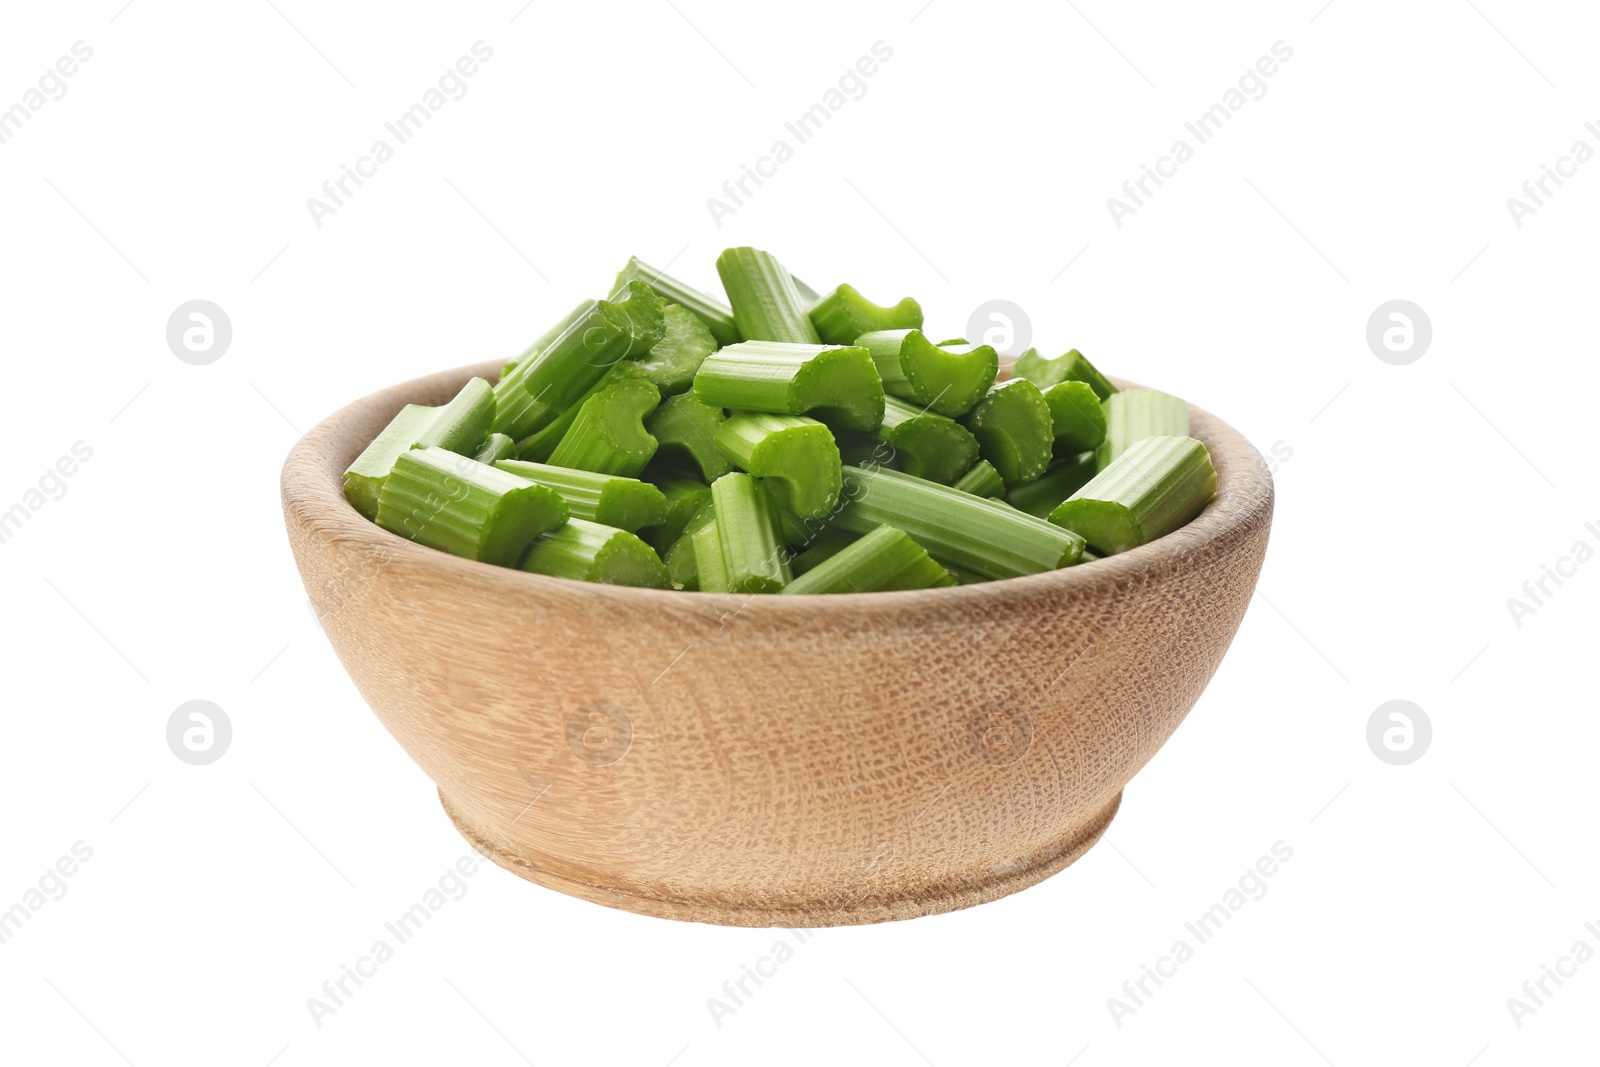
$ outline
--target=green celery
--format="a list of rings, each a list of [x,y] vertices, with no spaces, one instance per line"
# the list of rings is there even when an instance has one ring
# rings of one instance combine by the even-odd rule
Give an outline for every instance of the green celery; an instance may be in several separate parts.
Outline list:
[[[791,279],[801,299],[803,305],[808,309],[812,308],[821,298],[820,294],[798,277],[791,275]]]
[[[556,492],[442,448],[429,447],[410,450],[399,456],[380,493],[376,524],[398,535],[459,556],[509,567],[516,565],[524,549],[536,537],[560,526],[570,516],[566,503]]]
[[[978,459],[979,449],[978,441],[968,429],[948,417],[915,407],[896,397],[887,397],[884,419],[874,436],[893,449],[893,467],[911,475],[943,484],[951,484]]]
[[[710,521],[685,536],[692,549],[694,588],[702,592],[715,593],[728,593],[733,592],[726,559],[723,553],[721,538],[715,521]]]
[[[1051,468],[1040,478],[1012,489],[1003,498],[1014,507],[1036,517],[1047,519],[1055,508],[1074,494],[1094,477],[1097,469],[1095,454],[1090,450],[1078,454],[1066,456],[1052,462]]]
[[[828,594],[920,589],[954,585],[955,579],[908,535],[892,526],[880,526],[781,589],[782,594]]]
[[[694,377],[705,357],[716,350],[718,346],[713,334],[697,316],[679,305],[671,304],[663,308],[664,336],[643,356],[619,361],[613,369],[620,376],[641,378],[650,382],[667,395],[682,393],[691,387]]]
[[[996,468],[986,460],[980,459],[953,484],[954,488],[982,498],[994,498],[1003,496],[1005,492],[1004,482]]]
[[[571,427],[551,453],[549,461],[553,465],[631,477],[640,473],[657,451],[657,440],[644,429],[643,421],[660,403],[660,393],[646,381],[625,379],[611,384],[585,401]]]
[[[1216,492],[1217,476],[1205,445],[1187,436],[1147,437],[1135,443],[1050,514],[1049,521],[1080,534],[1098,554],[1111,555],[1137,547],[1180,528],[1202,512]]]
[[[771,253],[749,247],[735,247],[724,250],[715,263],[739,329],[745,339],[810,344],[820,344],[820,339],[807,314],[807,306],[798,291],[791,276]]]
[[[474,456],[477,461],[492,465],[501,460],[515,456],[517,447],[515,442],[509,437],[503,434],[496,433],[490,434]]]
[[[645,283],[664,303],[679,305],[700,319],[716,340],[718,346],[736,343],[742,339],[731,308],[719,300],[678,280],[651,266],[633,256],[616,277],[612,294],[618,294],[631,282],[636,280]]]
[[[836,530],[825,530],[814,539],[809,547],[795,555],[791,561],[791,572],[797,577],[808,572],[842,551],[858,539],[855,535]]]
[[[492,386],[484,379],[475,377],[469,380],[452,400],[437,410],[435,417],[414,443],[414,447],[438,447],[467,456],[474,455],[489,435],[495,412],[495,399]]]
[[[1018,357],[1013,369],[1014,376],[1031,380],[1042,390],[1064,381],[1076,380],[1088,383],[1102,401],[1118,391],[1076,348],[1058,357],[1048,359],[1041,356],[1035,348],[1031,348]]]
[[[594,301],[586,300],[578,304],[544,333],[537,338],[515,358],[505,364],[502,373],[502,378],[509,374],[520,363],[547,347],[569,327],[593,307]]]
[[[663,554],[679,539],[695,515],[711,501],[710,486],[696,478],[674,473],[660,475],[655,482],[665,501],[665,513],[662,519],[638,531],[641,537]]]
[[[705,359],[695,379],[694,393],[706,403],[736,410],[793,415],[810,414],[824,422],[862,431],[874,430],[882,420],[884,411],[883,385],[868,353],[860,347],[764,341],[747,341],[721,350]]]
[[[629,282],[627,298],[619,302],[598,300],[547,347],[521,362],[494,387],[497,407],[492,428],[520,441],[536,433],[581,399],[617,361],[631,355],[642,355],[663,338],[665,329],[660,300],[643,282]]]
[[[992,346],[947,342],[935,345],[918,329],[885,329],[860,334],[853,343],[867,349],[877,368],[886,392],[953,418],[966,414],[995,383],[999,359]]]
[[[420,405],[406,405],[348,467],[343,476],[343,491],[350,503],[368,520],[376,520],[380,492],[398,457],[410,449],[437,416],[439,408]]]
[[[841,462],[839,450],[829,429],[821,422],[802,416],[739,412],[724,420],[715,435],[715,446],[737,467],[761,479],[779,506],[804,519],[828,514],[838,502],[841,486]]]
[[[1133,389],[1119,392],[1103,401],[1107,422],[1107,434],[1097,451],[1097,469],[1102,470],[1139,440],[1160,436],[1188,437],[1190,430],[1188,404],[1180,398],[1151,389]]]
[[[696,556],[703,590],[742,593],[776,592],[791,580],[789,554],[780,541],[777,526],[778,511],[766,489],[752,475],[736,472],[720,477],[712,486],[715,539],[720,549],[723,573],[716,585],[725,585],[726,589],[708,589],[706,582],[706,560],[701,557],[697,541]]]
[[[894,471],[847,467],[844,471],[845,502],[833,520],[838,527],[863,534],[885,523],[902,530],[943,564],[964,569],[992,580],[1044,572],[1075,563],[1085,543],[1082,537],[1002,504]]]
[[[1058,383],[1042,391],[1051,413],[1054,438],[1054,451],[1059,454],[1076,454],[1097,448],[1105,439],[1107,430],[1107,416],[1102,404],[1089,383],[1073,380]]]
[[[1050,409],[1039,389],[1027,379],[1011,379],[995,385],[962,421],[978,440],[982,457],[994,465],[1010,489],[1044,474],[1053,456],[1053,427]]]
[[[862,333],[903,328],[918,329],[923,325],[923,310],[914,299],[907,297],[891,307],[881,307],[869,301],[850,285],[842,284],[812,304],[808,315],[823,343],[849,345]]]
[[[676,587],[691,591],[699,589],[699,576],[694,536],[698,531],[713,523],[714,511],[708,499],[693,515],[685,525],[682,531],[662,555],[671,580]],[[717,563],[720,567],[720,547],[718,547]]]
[[[692,392],[667,398],[645,422],[645,429],[657,438],[662,456],[674,456],[691,461],[708,483],[732,470],[732,466],[715,445],[715,435],[725,418],[722,408],[705,402]]]
[[[504,460],[494,465],[499,469],[553,489],[566,500],[572,517],[632,532],[665,521],[668,509],[667,498],[658,487],[635,478],[520,460]]]
[[[667,571],[654,549],[631,532],[578,518],[572,518],[566,524],[537,538],[529,547],[519,565],[521,570],[550,576],[606,584],[661,589],[671,587]]]

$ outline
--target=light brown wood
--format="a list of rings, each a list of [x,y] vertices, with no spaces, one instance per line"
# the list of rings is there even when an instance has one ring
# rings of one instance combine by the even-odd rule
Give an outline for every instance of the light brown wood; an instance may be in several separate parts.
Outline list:
[[[365,521],[341,496],[341,471],[404,403],[442,404],[473,374],[493,379],[499,365],[484,364],[429,376],[364,397],[320,424],[290,452],[281,479],[288,534],[307,589],[333,647],[379,719],[434,782],[457,829],[493,861],[536,883],[603,904],[652,915],[731,925],[817,926],[901,919],[979,904],[1027,887],[1070,864],[1094,844],[1116,811],[1123,788],[1187,715],[1227,650],[1249,602],[1268,542],[1274,489],[1263,459],[1235,430],[1195,407],[1192,432],[1208,445],[1220,476],[1218,497],[1196,521],[1157,542],[1106,560],[1026,578],[939,590],[820,597],[732,596],[619,588],[544,577],[456,558],[403,540]]]

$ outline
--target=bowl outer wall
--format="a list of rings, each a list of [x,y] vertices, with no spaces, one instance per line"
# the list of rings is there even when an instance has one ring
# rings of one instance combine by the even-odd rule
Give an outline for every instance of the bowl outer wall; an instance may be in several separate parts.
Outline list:
[[[291,547],[320,622],[357,688],[402,747],[437,784],[451,815],[479,848],[532,879],[612,904],[614,892],[648,903],[634,910],[764,924],[793,912],[809,921],[832,908],[890,918],[991,898],[983,887],[1025,868],[1051,873],[1092,843],[1127,783],[1182,721],[1217,668],[1249,603],[1266,549],[1273,506],[1272,478],[1257,450],[1219,419],[1191,405],[1192,433],[1207,444],[1219,474],[1218,496],[1193,523],[1153,543],[1103,561],[1023,578],[936,590],[840,596],[732,596],[612,587],[541,576],[461,559],[406,541],[371,524],[342,498],[341,472],[405,403],[443,404],[473,375],[496,380],[499,362],[438,373],[368,395],[323,421],[295,445],[284,466],[281,490]]]

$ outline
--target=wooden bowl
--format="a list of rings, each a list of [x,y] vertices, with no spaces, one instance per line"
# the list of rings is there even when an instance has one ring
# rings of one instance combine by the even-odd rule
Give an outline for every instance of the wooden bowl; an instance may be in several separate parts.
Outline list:
[[[1157,542],[1109,559],[1029,577],[939,590],[809,597],[737,596],[621,588],[539,576],[459,558],[402,540],[367,521],[342,498],[340,473],[404,403],[443,404],[472,374],[495,380],[498,362],[435,374],[372,394],[329,417],[295,445],[282,470],[282,499],[293,553],[323,627],[355,684],[388,730],[437,785],[446,813],[477,850],[530,881],[605,905],[667,918],[746,926],[824,926],[908,918],[971,906],[1021,890],[1068,866],[1096,842],[1117,810],[1123,788],[1181,722],[1218,666],[1249,603],[1268,541],[1274,489],[1264,461],[1241,435],[1205,411],[1192,407],[1193,434],[1207,444],[1220,477],[1217,498],[1196,521]]]

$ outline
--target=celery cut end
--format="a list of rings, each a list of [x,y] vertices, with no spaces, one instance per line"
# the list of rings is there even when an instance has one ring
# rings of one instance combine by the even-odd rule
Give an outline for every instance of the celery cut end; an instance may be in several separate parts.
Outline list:
[[[1161,436],[1141,439],[1049,514],[1049,522],[1077,532],[1099,554],[1112,555],[1143,545],[1179,528],[1200,514],[1213,497],[1217,486],[1217,475],[1204,444],[1189,437]]]

